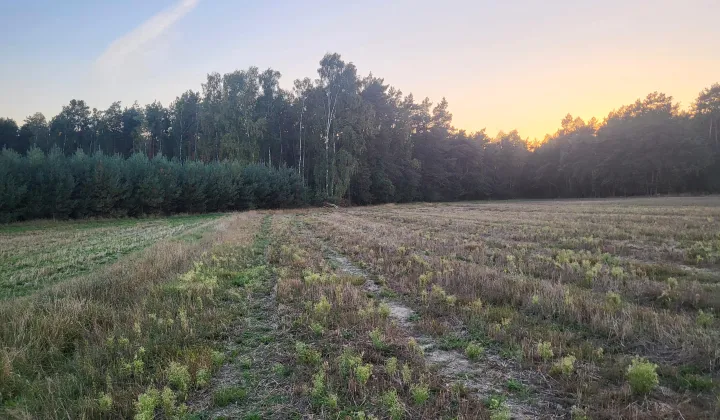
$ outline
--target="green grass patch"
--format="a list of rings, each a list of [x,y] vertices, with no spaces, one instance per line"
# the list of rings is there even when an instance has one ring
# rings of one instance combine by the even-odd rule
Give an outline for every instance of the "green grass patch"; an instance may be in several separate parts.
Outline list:
[[[238,386],[232,386],[219,389],[213,395],[213,404],[217,407],[225,407],[229,405],[234,403],[238,403],[246,399],[248,393],[246,389]]]

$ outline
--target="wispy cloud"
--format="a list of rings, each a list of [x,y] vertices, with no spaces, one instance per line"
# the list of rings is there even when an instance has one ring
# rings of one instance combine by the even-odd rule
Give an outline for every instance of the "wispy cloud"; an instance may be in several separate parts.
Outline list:
[[[130,32],[112,42],[108,47],[96,60],[94,64],[95,69],[103,73],[110,74],[120,71],[133,64],[134,58],[146,48],[148,44],[159,37],[193,9],[198,4],[199,0],[182,0],[173,6],[153,16]]]

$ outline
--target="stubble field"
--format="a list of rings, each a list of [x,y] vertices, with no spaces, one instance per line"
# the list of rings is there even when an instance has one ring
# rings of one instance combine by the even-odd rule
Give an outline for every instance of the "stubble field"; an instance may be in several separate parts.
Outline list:
[[[99,224],[9,225],[1,228],[0,301],[0,416],[12,418],[326,418],[330,419],[545,418],[716,418],[718,414],[718,371],[720,335],[716,313],[720,303],[720,197],[390,205],[336,210],[314,209],[279,212],[253,212],[175,223],[163,218],[148,224]]]

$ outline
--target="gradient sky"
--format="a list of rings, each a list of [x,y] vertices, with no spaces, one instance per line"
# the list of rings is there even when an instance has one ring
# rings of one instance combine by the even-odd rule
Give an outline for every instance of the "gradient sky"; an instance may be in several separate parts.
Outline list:
[[[294,79],[308,76],[315,78],[319,61],[326,52],[340,52],[345,60],[354,62],[362,76],[372,72],[397,88],[420,99],[428,95],[435,102],[446,96],[457,127],[471,131],[487,128],[489,135],[517,128],[523,137],[538,138],[555,131],[566,112],[584,118],[605,116],[611,110],[656,90],[675,96],[686,107],[703,88],[720,81],[720,0],[490,1],[392,1],[366,0],[352,3],[337,1],[126,0],[121,1],[72,0],[0,0],[0,115],[21,120],[39,110],[51,119],[71,98],[85,99],[91,107],[106,109],[115,99],[129,105],[136,100],[143,105],[159,99],[165,106],[186,89],[198,90],[208,71],[224,73],[254,65],[262,69],[271,67],[283,73],[282,86],[289,89]]]

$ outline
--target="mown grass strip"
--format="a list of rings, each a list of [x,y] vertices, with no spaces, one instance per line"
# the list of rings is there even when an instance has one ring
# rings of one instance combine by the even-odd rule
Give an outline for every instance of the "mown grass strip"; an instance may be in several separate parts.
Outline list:
[[[219,237],[235,246],[213,245],[216,235],[213,230],[196,242],[165,241],[151,247],[133,261],[122,260],[100,271],[94,277],[70,281],[30,297],[6,301],[0,309],[0,418],[146,418],[184,416],[187,411],[185,402],[190,395],[208,386],[212,373],[221,369],[226,356],[216,348],[236,315],[223,303],[237,299],[228,275],[243,269],[251,253],[250,245],[261,223],[259,215],[243,214],[221,222],[225,228]]]

